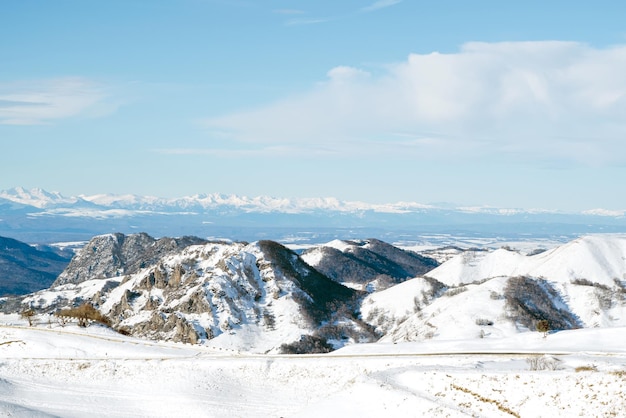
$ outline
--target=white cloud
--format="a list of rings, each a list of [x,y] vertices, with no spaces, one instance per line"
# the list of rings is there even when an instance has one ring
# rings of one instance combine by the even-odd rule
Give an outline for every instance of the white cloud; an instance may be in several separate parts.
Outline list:
[[[374,3],[368,6],[361,9],[361,11],[368,12],[369,12],[389,7],[397,4],[401,2],[403,0],[379,0]]]
[[[375,76],[353,67],[336,67],[327,72],[328,79],[307,93],[254,110],[210,119],[206,123],[212,129],[230,132],[232,140],[272,146],[278,144],[304,148],[321,146],[339,155],[403,155],[423,158],[459,156],[463,157],[499,155],[519,159],[578,161],[597,164],[626,161],[626,45],[599,50],[578,42],[551,42],[469,43],[453,54],[411,54],[406,61],[387,66],[384,74]]]
[[[367,72],[357,68],[346,66],[339,66],[333,68],[329,70],[327,74],[328,78],[335,82],[339,82],[352,81],[359,78],[368,77],[370,74]]]
[[[89,111],[98,112],[97,106],[106,96],[102,88],[91,81],[79,78],[61,78],[63,79],[41,80],[29,82],[19,82],[0,85],[0,124],[9,125],[32,125],[49,123],[54,120],[62,119],[84,114]]]

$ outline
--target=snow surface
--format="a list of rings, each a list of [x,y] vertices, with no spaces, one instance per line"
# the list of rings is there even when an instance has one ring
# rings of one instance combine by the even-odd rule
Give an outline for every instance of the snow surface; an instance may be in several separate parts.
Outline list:
[[[495,251],[469,251],[459,254],[426,275],[438,280],[447,285],[454,286],[482,281],[486,279],[503,276],[521,276],[542,277],[555,282],[568,283],[578,280],[586,280],[613,288],[616,284],[615,280],[626,280],[626,235],[618,234],[587,235],[537,255],[530,256],[503,248]]]
[[[529,255],[503,248],[492,251],[466,251],[458,254],[426,274],[447,286],[439,297],[433,298],[426,279],[418,277],[368,296],[361,307],[362,318],[383,335],[380,342],[435,341],[466,339],[486,339],[511,338],[521,332],[528,332],[527,327],[512,319],[516,314],[511,312],[505,296],[511,291],[509,285],[511,277],[522,276],[545,280],[558,296],[550,298],[554,306],[564,312],[570,312],[580,326],[585,328],[612,327],[626,327],[626,305],[624,297],[626,286],[626,235],[603,234],[583,237],[536,255]]]
[[[447,341],[421,343],[353,345],[326,355],[287,356],[283,355],[245,355],[200,346],[146,341],[118,335],[105,328],[94,326],[83,329],[69,325],[64,327],[54,324],[29,327],[15,315],[0,315],[0,415],[24,417],[280,417],[310,417],[329,416],[390,417],[441,416],[520,417],[624,416],[626,412],[626,328],[565,331],[543,338],[537,333],[525,333],[497,340]]]

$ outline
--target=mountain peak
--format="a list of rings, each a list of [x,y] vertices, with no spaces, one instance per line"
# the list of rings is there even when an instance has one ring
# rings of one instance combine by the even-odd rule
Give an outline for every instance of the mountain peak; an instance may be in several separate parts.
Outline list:
[[[28,189],[19,186],[6,190],[0,191],[0,198],[2,198],[13,202],[31,206],[42,209],[59,204],[73,204],[79,200],[74,197],[66,198],[58,192],[48,192],[41,188],[36,188]]]

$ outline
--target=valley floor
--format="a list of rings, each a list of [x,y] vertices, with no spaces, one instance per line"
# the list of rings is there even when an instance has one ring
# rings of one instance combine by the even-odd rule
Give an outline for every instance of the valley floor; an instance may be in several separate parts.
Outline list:
[[[14,316],[0,316],[0,416],[31,417],[182,417],[247,417],[390,416],[569,417],[574,416],[605,417],[626,415],[626,340],[625,329],[579,330],[550,335],[545,341],[536,333],[528,333],[506,341],[494,340],[468,346],[460,342],[389,344],[371,344],[350,347],[325,355],[291,356],[265,356],[221,351],[210,347],[152,342],[121,336],[104,328],[46,325],[27,327]]]

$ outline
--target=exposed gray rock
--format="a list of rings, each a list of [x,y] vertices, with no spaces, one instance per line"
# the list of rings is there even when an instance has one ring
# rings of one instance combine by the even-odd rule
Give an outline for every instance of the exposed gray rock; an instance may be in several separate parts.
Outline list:
[[[279,350],[281,345],[293,342],[295,328],[297,339],[302,335],[312,335],[322,340],[332,339],[337,347],[349,341],[373,341],[376,336],[357,318],[358,292],[340,285],[308,265],[294,252],[276,242],[266,241],[251,244],[243,243],[208,243],[168,252],[159,256],[156,260],[139,256],[148,253],[144,248],[157,246],[157,241],[144,234],[127,237],[117,234],[94,238],[68,271],[75,274],[63,276],[74,280],[49,290],[67,295],[73,292],[75,297],[61,301],[70,306],[83,302],[90,302],[109,318],[115,328],[135,336],[159,340],[194,343],[223,336],[236,338],[237,332],[251,332],[239,344],[259,345],[261,352]],[[44,298],[33,295],[26,303],[41,312],[64,307],[57,304],[50,304],[50,297]],[[140,260],[150,260],[152,264],[144,268],[136,267]],[[265,339],[263,333],[273,333],[278,336]],[[99,274],[85,282],[86,274]],[[124,262],[135,263],[135,272]],[[107,275],[117,276],[110,279],[98,279]],[[341,327],[331,327],[336,323],[342,323]],[[89,269],[90,260],[94,262],[93,267]]]
[[[67,267],[52,284],[52,287],[70,283],[76,284],[95,278],[106,278],[135,273],[141,269],[155,264],[161,257],[175,253],[191,245],[203,244],[208,241],[195,237],[169,238],[156,239],[144,233],[126,235],[119,233],[96,236],[73,258]]]

